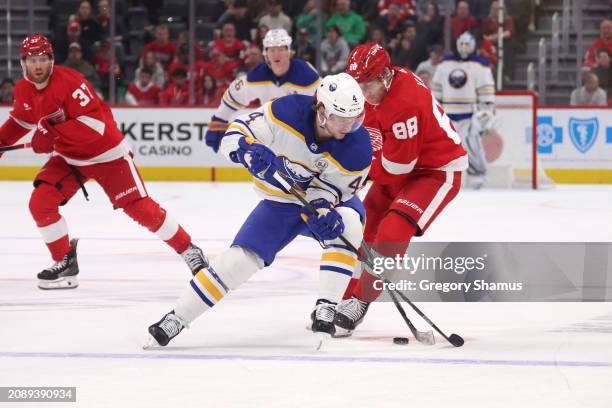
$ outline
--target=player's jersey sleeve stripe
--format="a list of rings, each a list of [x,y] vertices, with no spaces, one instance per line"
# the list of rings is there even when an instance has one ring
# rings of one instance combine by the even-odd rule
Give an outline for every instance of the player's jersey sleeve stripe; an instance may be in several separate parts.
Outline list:
[[[18,125],[26,129],[30,130],[36,128],[36,124],[32,124],[21,120],[17,118],[12,115],[9,115]]]
[[[228,128],[227,130],[228,132],[232,130],[234,130],[241,134],[245,136],[250,136],[254,138],[255,138],[255,135],[249,130],[241,125],[236,123],[237,122],[233,122]]]
[[[222,102],[225,106],[234,111],[238,111],[238,109],[232,106],[224,99],[223,98]]]
[[[87,126],[101,135],[104,135],[105,128],[105,124],[104,122],[89,116],[81,115],[76,118],[76,120],[82,123]]]
[[[397,163],[387,159],[383,154],[381,157],[381,162],[382,166],[388,173],[396,175],[400,175],[410,173],[414,168],[418,159],[415,159],[411,162],[407,164]]]
[[[438,168],[434,170],[451,171],[462,171],[467,169],[468,167],[468,155],[464,155],[454,160],[439,168]]]
[[[235,107],[239,109],[242,108],[246,107],[245,106],[236,100],[231,93],[229,89],[224,93],[224,100]]]
[[[264,183],[255,178],[253,178],[254,185],[259,189],[268,194],[291,200],[295,200],[295,197],[293,195],[285,193],[274,187]]]

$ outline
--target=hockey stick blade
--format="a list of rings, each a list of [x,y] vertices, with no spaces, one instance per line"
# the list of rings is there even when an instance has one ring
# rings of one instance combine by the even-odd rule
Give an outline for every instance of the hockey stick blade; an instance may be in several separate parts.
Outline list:
[[[432,331],[424,332],[419,331],[410,320],[407,316],[403,308],[399,302],[393,290],[387,290],[392,299],[395,306],[403,319],[409,328],[416,340],[420,343],[428,345],[435,345],[435,339]],[[388,284],[387,280],[383,278],[384,283]]]
[[[397,292],[398,295],[412,307],[415,312],[420,316],[435,330],[450,343],[455,347],[461,347],[464,343],[464,339],[460,336],[454,333],[449,336],[446,335],[442,330],[438,328],[436,324],[428,317],[411,301],[401,292]]]

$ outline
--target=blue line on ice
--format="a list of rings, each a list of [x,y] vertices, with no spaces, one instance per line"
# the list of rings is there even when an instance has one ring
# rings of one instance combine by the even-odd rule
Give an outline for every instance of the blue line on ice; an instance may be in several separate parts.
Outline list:
[[[394,357],[367,357],[333,356],[283,355],[254,355],[232,354],[223,355],[158,353],[154,352],[146,353],[94,353],[84,352],[80,353],[42,352],[0,352],[0,358],[75,358],[108,359],[137,359],[160,360],[166,359],[175,360],[199,360],[218,361],[241,360],[247,361],[310,362],[349,363],[390,363],[423,364],[460,365],[514,366],[588,367],[612,367],[612,362],[586,361],[560,361],[538,360],[503,360],[469,359],[430,358]]]

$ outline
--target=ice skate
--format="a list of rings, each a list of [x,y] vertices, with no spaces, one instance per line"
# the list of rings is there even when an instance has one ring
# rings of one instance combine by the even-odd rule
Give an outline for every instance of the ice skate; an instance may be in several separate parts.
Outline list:
[[[351,297],[350,299],[344,300],[337,305],[335,318],[333,322],[336,329],[336,337],[350,336],[357,326],[362,322],[364,317],[367,312],[370,303],[358,299],[355,297]]]
[[[190,244],[186,250],[180,254],[190,269],[192,274],[194,276],[201,270],[208,267],[209,265],[208,259],[200,248],[193,244]]]
[[[172,311],[164,316],[160,321],[150,326],[148,330],[151,336],[148,341],[143,347],[143,349],[148,349],[155,346],[165,346],[185,328],[189,325]]]
[[[44,290],[61,289],[73,289],[79,286],[77,276],[79,271],[76,252],[77,248],[78,239],[71,239],[70,244],[72,249],[59,261],[54,263],[51,267],[47,268],[40,272],[37,276],[39,280],[38,285],[39,288]]]

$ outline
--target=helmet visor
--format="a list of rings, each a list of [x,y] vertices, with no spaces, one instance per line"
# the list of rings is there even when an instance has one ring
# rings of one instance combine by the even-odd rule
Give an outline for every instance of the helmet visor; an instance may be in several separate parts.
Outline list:
[[[344,117],[333,114],[330,115],[327,120],[327,125],[331,131],[345,134],[354,132],[360,127],[363,122],[365,115],[365,111],[362,111],[358,116],[352,117]]]

